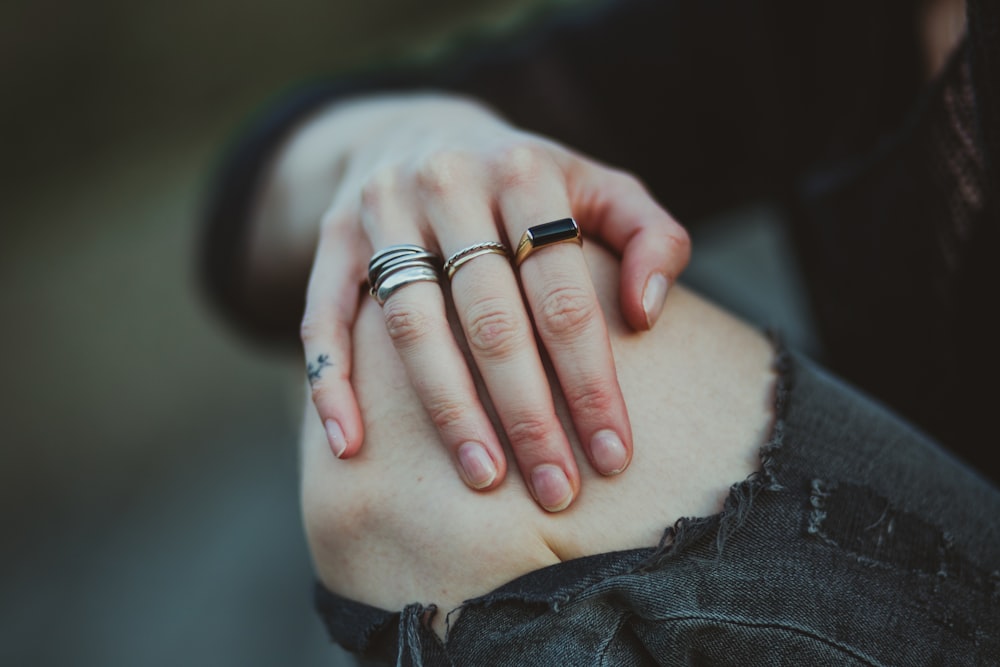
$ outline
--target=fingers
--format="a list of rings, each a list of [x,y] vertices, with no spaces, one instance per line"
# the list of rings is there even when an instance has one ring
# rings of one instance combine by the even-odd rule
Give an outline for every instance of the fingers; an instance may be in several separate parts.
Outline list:
[[[626,468],[631,458],[632,436],[625,403],[618,382],[606,326],[580,247],[574,244],[561,243],[538,249],[524,260],[519,269],[521,285],[534,318],[535,328],[551,358],[579,438],[594,468],[603,475],[617,474]],[[569,216],[571,210],[564,183],[555,164],[543,154],[530,151],[510,159],[499,178],[506,186],[499,197],[499,207],[509,238],[517,240],[528,227]]]
[[[580,479],[569,441],[557,417],[548,380],[537,349],[529,317],[524,307],[516,279],[508,261],[497,255],[487,255],[463,265],[451,282],[452,295],[470,350],[485,384],[523,476],[537,502],[548,511],[557,511],[567,508],[579,491]],[[487,214],[480,219],[490,220]]]
[[[637,331],[651,328],[661,313],[668,288],[674,283],[689,261],[691,249],[689,235],[650,195],[635,177],[577,157],[569,159],[564,156],[562,163],[569,182],[570,197],[582,228],[590,235],[597,237],[622,256],[621,275],[621,308],[626,321]]]
[[[551,392],[517,280],[507,257],[488,252],[463,263],[453,275],[450,284],[451,293],[467,343],[526,483],[538,504],[550,512],[567,508],[579,490],[579,474],[569,441],[556,414]],[[445,164],[440,160],[428,167],[420,184],[420,200],[445,256],[484,242],[498,242],[499,233],[490,205],[492,194],[480,179],[470,178],[470,167],[452,160]]]
[[[438,430],[444,443],[455,459],[466,483],[474,489],[491,489],[501,481],[506,470],[502,448],[480,401],[464,358],[453,337],[446,316],[444,300],[439,285],[422,281],[399,290],[384,303],[383,310],[387,331],[402,360],[428,414]]]
[[[310,285],[303,335],[315,401],[335,455],[352,456],[361,444],[361,420],[350,384],[350,328],[357,310],[357,286],[366,269],[357,265],[374,250],[402,243],[432,248],[446,256],[470,246],[505,239],[514,245],[528,227],[575,215],[586,230],[623,254],[622,306],[627,322],[637,329],[650,328],[659,314],[668,289],[689,259],[688,235],[649,196],[636,180],[538,142],[515,143],[488,158],[452,151],[426,154],[419,160],[365,176],[360,199],[343,208],[354,211],[353,238],[323,237]],[[479,254],[462,265],[449,284],[465,338],[523,476],[539,505],[552,512],[570,506],[581,485],[569,439],[558,420],[536,338],[536,331],[552,362],[579,439],[594,469],[609,476],[627,468],[632,456],[632,432],[617,377],[607,330],[581,250],[571,243],[540,247],[515,269],[498,254]],[[399,280],[380,294],[387,331],[422,402],[470,488],[489,489],[499,484],[507,471],[503,449],[477,393],[471,372],[448,324],[445,297],[426,268],[416,282]]]
[[[569,506],[579,490],[580,479],[569,441],[556,414],[551,392],[535,342],[530,323],[510,268],[500,257],[485,257],[467,267],[453,282],[453,295],[468,343],[501,422],[523,477],[536,501],[548,511],[559,511]]]
[[[317,247],[316,258],[307,291],[306,307],[301,327],[301,337],[307,362],[307,373],[312,399],[324,428],[333,454],[339,458],[348,458],[357,454],[363,439],[363,426],[359,408],[351,384],[351,330],[357,310],[359,275],[357,237],[349,231],[355,226],[352,221],[348,224],[331,224],[326,226]]]
[[[383,313],[387,331],[428,414],[437,428],[444,444],[451,453],[466,484],[475,489],[493,489],[503,478],[507,469],[502,447],[476,391],[469,369],[448,323],[442,286],[436,282],[424,280],[397,288],[383,303]],[[362,224],[369,231],[373,247],[381,249],[402,243],[424,245],[408,182],[400,179],[399,173],[372,180],[364,190],[361,208]]]

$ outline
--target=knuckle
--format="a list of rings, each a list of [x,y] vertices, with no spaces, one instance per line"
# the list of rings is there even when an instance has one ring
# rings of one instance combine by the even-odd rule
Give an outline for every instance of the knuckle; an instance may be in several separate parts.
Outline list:
[[[618,182],[623,188],[640,189],[645,189],[643,182],[636,174],[626,169],[615,167],[607,167],[607,172],[613,181]]]
[[[308,346],[308,344],[318,339],[321,329],[321,325],[315,316],[311,312],[307,311],[300,323],[299,330],[300,339],[304,345]]]
[[[560,339],[575,336],[583,332],[595,318],[597,313],[597,304],[584,289],[578,286],[563,286],[552,291],[542,298],[538,308],[538,324],[543,333]]]
[[[645,182],[637,175],[630,171],[618,168],[607,168],[608,181],[615,195],[622,198],[636,198],[648,200],[655,205],[656,210],[662,210],[660,204],[654,200]],[[664,217],[669,218],[664,212]]]
[[[326,402],[326,398],[328,393],[323,382],[310,383],[310,396],[313,403],[317,409],[321,409]]]
[[[403,301],[388,300],[384,307],[384,318],[389,337],[398,348],[408,348],[423,340],[431,331],[429,318],[411,305]]]
[[[601,164],[594,164],[592,172],[587,172],[590,177],[595,179],[601,189],[614,197],[633,197],[647,193],[645,186],[639,177],[632,172],[622,168],[609,166]]]
[[[568,406],[572,412],[582,414],[608,414],[616,402],[612,392],[608,390],[608,384],[596,379],[579,385],[564,388]]]
[[[431,153],[422,160],[416,171],[416,184],[420,191],[426,195],[438,197],[451,195],[458,191],[471,170],[472,164],[471,156],[456,150],[443,150]]]
[[[341,242],[353,227],[356,219],[356,216],[344,206],[336,206],[326,211],[323,215],[320,221],[320,231],[321,237],[328,238],[332,241]]]
[[[685,264],[691,253],[691,242],[690,237],[686,229],[679,225],[674,225],[672,230],[666,234],[665,240],[665,244],[668,254],[672,258],[680,258]]]
[[[376,213],[383,209],[388,199],[395,195],[399,189],[400,176],[397,169],[389,167],[381,169],[370,176],[366,182],[361,186],[360,196],[362,209],[371,212]]]
[[[552,431],[551,422],[540,415],[530,415],[515,419],[506,429],[508,438],[512,446],[522,451],[540,452],[548,441]]]
[[[544,148],[535,143],[524,141],[519,141],[506,146],[500,151],[495,160],[495,170],[499,179],[508,187],[538,179],[550,165],[551,159],[546,153]]]
[[[433,423],[438,430],[444,432],[452,429],[463,422],[470,411],[469,407],[464,403],[451,399],[445,398],[434,401],[428,408],[428,413]]]
[[[467,311],[467,337],[470,347],[488,358],[499,358],[509,356],[517,347],[525,342],[527,337],[526,327],[519,317],[499,298],[493,297],[477,301]]]

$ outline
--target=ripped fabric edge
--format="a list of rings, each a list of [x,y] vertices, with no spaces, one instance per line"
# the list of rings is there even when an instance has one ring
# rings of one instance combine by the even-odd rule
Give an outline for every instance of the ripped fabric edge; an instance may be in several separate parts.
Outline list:
[[[707,517],[683,517],[667,528],[652,555],[635,567],[634,572],[644,572],[659,568],[667,560],[676,556],[714,529],[716,533],[716,551],[720,556],[727,541],[745,522],[759,493],[763,491],[780,491],[784,488],[774,475],[774,456],[784,446],[785,428],[785,418],[793,383],[792,362],[791,355],[778,332],[769,329],[767,333],[774,351],[772,369],[776,375],[773,393],[773,422],[769,436],[759,450],[760,467],[741,482],[732,485],[721,512]]]

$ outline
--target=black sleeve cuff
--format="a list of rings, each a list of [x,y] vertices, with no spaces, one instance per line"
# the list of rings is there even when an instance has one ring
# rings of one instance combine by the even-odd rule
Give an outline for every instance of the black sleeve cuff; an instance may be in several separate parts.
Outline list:
[[[415,79],[414,75],[399,73],[353,79],[315,81],[297,86],[278,96],[250,119],[236,134],[236,140],[225,150],[209,185],[203,211],[198,268],[200,284],[212,305],[241,332],[260,342],[294,343],[305,295],[299,296],[278,311],[262,307],[246,289],[246,265],[249,237],[247,228],[258,190],[274,155],[294,128],[309,115],[337,100],[368,92],[409,87]]]

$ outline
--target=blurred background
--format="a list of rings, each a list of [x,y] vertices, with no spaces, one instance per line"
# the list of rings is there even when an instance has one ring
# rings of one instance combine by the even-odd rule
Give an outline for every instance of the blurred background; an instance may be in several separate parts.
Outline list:
[[[298,515],[296,441],[301,361],[250,347],[226,329],[200,299],[194,273],[199,210],[212,166],[241,121],[273,95],[299,80],[405,54],[430,58],[456,35],[504,33],[532,14],[580,2],[547,0],[320,2],[105,0],[83,3],[6,0],[0,6],[0,300],[0,528],[0,665],[338,665],[342,660],[311,611],[311,570]],[[781,225],[764,205],[699,225],[689,281],[758,323],[782,326],[798,346],[809,348],[810,330],[798,311],[803,298],[789,272]]]

